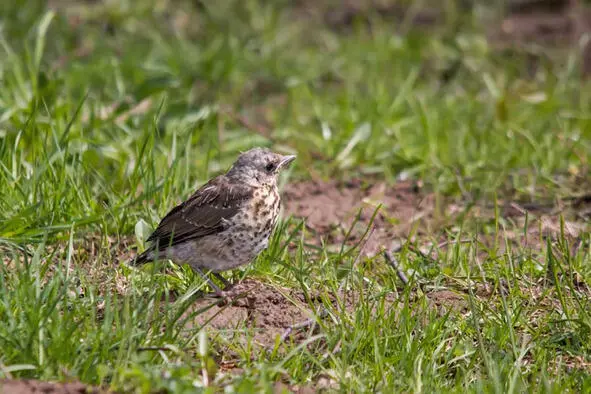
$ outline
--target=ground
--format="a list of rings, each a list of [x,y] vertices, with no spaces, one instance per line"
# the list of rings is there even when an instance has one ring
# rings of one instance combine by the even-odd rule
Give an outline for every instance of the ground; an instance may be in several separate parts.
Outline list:
[[[2,6],[0,29],[0,244],[0,392],[214,392],[421,391],[584,392],[591,387],[590,246],[589,218],[591,213],[588,60],[589,11],[583,1],[514,0],[499,8],[482,1],[445,2],[381,1],[222,1],[143,0],[132,3],[51,1]],[[132,269],[125,263],[145,247],[143,240],[163,215],[209,178],[227,168],[241,150],[260,145],[299,157],[281,180],[282,218],[267,249],[252,265],[224,274],[233,284],[230,301],[210,297],[205,283],[188,268],[165,262]]]

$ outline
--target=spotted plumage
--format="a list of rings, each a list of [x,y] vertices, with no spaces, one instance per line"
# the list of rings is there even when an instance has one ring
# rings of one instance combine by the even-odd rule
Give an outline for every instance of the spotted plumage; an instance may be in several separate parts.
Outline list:
[[[268,245],[269,238],[277,221],[280,208],[280,197],[277,186],[277,179],[281,170],[294,160],[296,156],[283,156],[262,148],[256,148],[241,154],[227,173],[214,178],[201,187],[187,200],[174,208],[163,218],[158,226],[148,239],[151,244],[149,248],[135,259],[132,265],[139,265],[158,259],[167,258],[179,264],[188,264],[197,272],[203,275],[203,270],[211,271],[215,273],[235,268],[252,262]],[[221,292],[209,279],[205,277],[216,291]]]

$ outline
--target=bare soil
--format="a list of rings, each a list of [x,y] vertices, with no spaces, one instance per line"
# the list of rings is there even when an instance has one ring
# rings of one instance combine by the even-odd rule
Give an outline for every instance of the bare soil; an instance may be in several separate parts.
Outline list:
[[[247,279],[234,286],[231,290],[232,298],[237,300],[230,304],[221,306],[215,306],[197,315],[188,327],[206,325],[214,329],[229,340],[236,336],[246,339],[246,332],[252,333],[252,339],[257,345],[270,346],[275,342],[276,337],[281,335],[291,326],[312,317],[312,313],[300,293],[293,290],[259,282],[251,279]],[[188,313],[192,313],[209,307],[218,301],[210,298],[203,298],[196,301]]]
[[[215,305],[218,300],[207,298],[198,299],[186,314],[198,313],[186,327],[207,326],[213,328],[217,334],[229,340],[236,336],[242,344],[252,337],[253,344],[267,348],[273,347],[277,340],[290,331],[288,340],[300,340],[306,337],[313,325],[301,327],[293,327],[314,318],[314,309],[317,315],[322,314],[322,296],[317,294],[311,294],[307,303],[306,296],[300,291],[262,282],[252,279],[247,279],[235,285],[230,291],[233,301],[221,306]],[[360,303],[360,295],[349,292],[325,295],[334,308],[338,311],[337,300],[339,306],[343,307],[345,313],[353,313]],[[394,297],[387,295],[385,301],[389,304],[394,303]]]
[[[303,219],[314,244],[353,246],[358,243],[363,257],[372,257],[383,249],[396,249],[404,240],[421,238],[428,241],[428,246],[449,246],[444,236],[447,229],[454,231],[453,227],[463,215],[466,228],[477,222],[484,223],[495,218],[494,205],[489,202],[473,202],[469,208],[468,203],[460,200],[447,200],[424,190],[416,183],[405,181],[391,185],[381,182],[376,182],[366,186],[359,180],[346,183],[311,181],[287,185],[283,193],[284,215]],[[536,203],[521,203],[509,200],[498,200],[500,216],[505,224],[502,229],[502,235],[519,246],[536,248],[547,239],[554,240],[563,235],[576,243],[581,233],[589,230],[589,214],[591,206],[588,196],[582,195],[561,200]],[[487,242],[487,237],[479,236],[479,242]],[[527,222],[527,231],[523,231]],[[564,225],[561,229],[561,218]]]
[[[322,241],[329,245],[353,245],[361,240],[361,255],[371,257],[384,248],[390,249],[402,237],[407,237],[412,230],[414,234],[430,233],[433,228],[438,227],[444,220],[442,215],[438,215],[435,210],[435,196],[431,193],[421,193],[418,186],[411,182],[400,182],[391,187],[380,181],[365,188],[359,180],[346,183],[309,181],[288,185],[283,193],[285,209],[284,215],[305,219],[306,226],[319,245]],[[363,237],[371,223],[372,226],[368,234]]]
[[[530,73],[533,74],[544,57],[551,57],[555,63],[564,58],[564,50],[580,47],[580,69],[583,77],[589,77],[591,73],[591,43],[587,42],[581,45],[583,37],[591,31],[591,7],[582,0],[513,0],[509,2],[508,12],[505,18],[499,25],[495,24],[491,25],[489,33],[489,38],[494,47],[501,49],[517,49],[531,55]]]

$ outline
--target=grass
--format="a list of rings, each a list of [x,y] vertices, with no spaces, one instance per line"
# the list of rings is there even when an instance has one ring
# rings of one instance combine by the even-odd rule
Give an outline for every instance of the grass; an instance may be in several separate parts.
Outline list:
[[[502,215],[501,209],[476,219],[469,215],[432,234],[413,237],[396,253],[403,268],[415,274],[405,289],[379,256],[367,261],[357,258],[358,248],[309,247],[310,236],[296,219],[282,221],[268,250],[252,266],[230,274],[294,288],[306,294],[316,290],[329,313],[313,336],[265,351],[252,344],[246,331],[231,340],[210,330],[186,327],[195,293],[203,284],[185,268],[153,268],[156,272],[136,272],[122,265],[134,246],[142,249],[143,220],[151,229],[165,213],[207,179],[228,167],[239,151],[257,144],[299,154],[294,170],[282,181],[293,183],[309,178],[345,180],[360,177],[393,183],[404,178],[419,180],[442,201],[456,200],[467,213],[474,202],[553,202],[585,192],[591,148],[590,91],[579,77],[575,52],[564,51],[561,60],[548,61],[529,79],[523,55],[503,56],[487,43],[478,15],[456,14],[448,8],[443,23],[425,32],[372,15],[369,29],[363,22],[332,28],[287,2],[223,1],[214,6],[200,2],[153,0],[130,2],[61,2],[53,11],[40,1],[21,1],[0,6],[0,249],[4,262],[0,275],[0,377],[77,380],[128,392],[218,390],[242,392],[271,391],[279,380],[293,386],[352,392],[380,391],[441,392],[586,392],[591,386],[591,318],[589,314],[590,242],[587,219],[553,218],[557,230],[524,243],[514,241],[542,222],[534,217],[524,223]],[[443,312],[434,307],[429,292],[444,288],[466,294],[460,304]],[[329,301],[345,290],[363,297],[353,308]],[[414,247],[428,245],[440,237],[450,243],[419,254]],[[221,367],[233,358],[242,372],[236,374]],[[574,238],[565,228],[571,222],[583,226]]]

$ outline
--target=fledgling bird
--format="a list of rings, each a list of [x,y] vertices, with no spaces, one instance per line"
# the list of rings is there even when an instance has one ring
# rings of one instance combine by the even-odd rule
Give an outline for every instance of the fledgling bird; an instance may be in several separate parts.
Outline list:
[[[280,198],[277,183],[279,173],[295,159],[293,155],[284,156],[262,148],[255,148],[241,154],[227,172],[212,179],[196,191],[189,199],[175,207],[163,218],[157,228],[149,237],[150,247],[130,263],[135,266],[159,259],[169,259],[178,264],[188,264],[205,279],[220,297],[223,293],[205,274],[204,270],[212,272],[227,288],[228,282],[218,273],[250,263],[267,247],[270,235],[277,221],[280,208]]]

